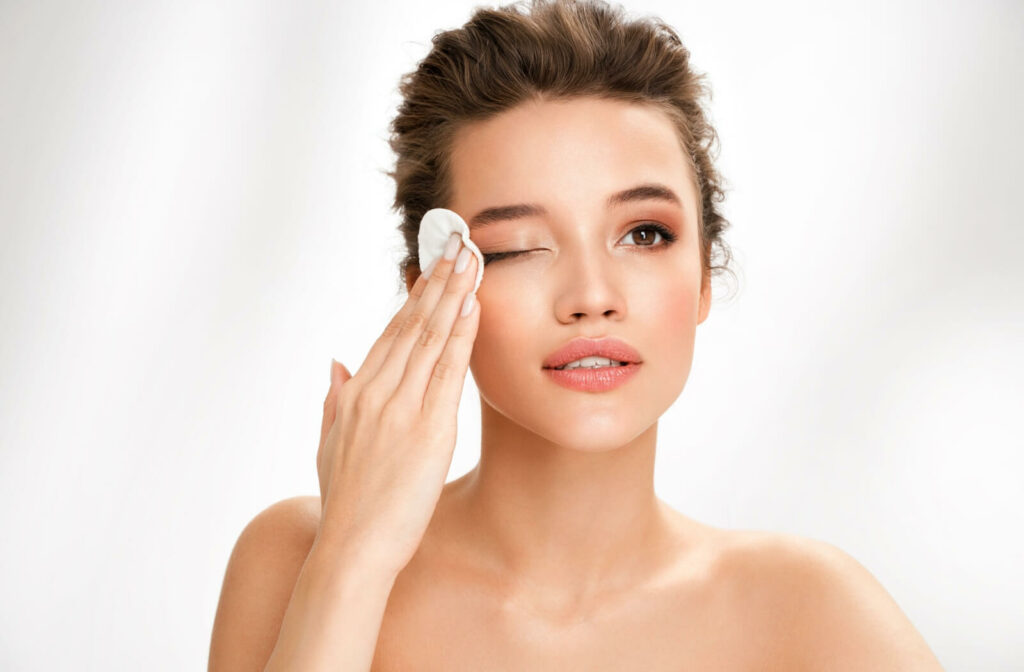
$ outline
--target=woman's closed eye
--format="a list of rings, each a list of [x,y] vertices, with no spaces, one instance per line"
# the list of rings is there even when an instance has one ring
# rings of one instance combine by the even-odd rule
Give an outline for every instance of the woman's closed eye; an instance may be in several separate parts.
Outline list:
[[[632,247],[653,248],[659,249],[668,247],[677,240],[677,235],[668,228],[660,224],[650,222],[636,227],[626,234],[626,238],[639,231],[647,230],[653,231],[663,239],[664,243],[656,246],[653,242],[635,245]],[[496,261],[525,254],[533,250],[522,250],[518,251],[499,252],[487,254],[483,254],[484,262],[485,266],[494,261]]]

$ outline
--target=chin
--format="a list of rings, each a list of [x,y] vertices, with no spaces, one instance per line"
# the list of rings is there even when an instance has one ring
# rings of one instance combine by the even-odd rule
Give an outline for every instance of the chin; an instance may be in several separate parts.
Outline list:
[[[569,419],[548,421],[548,425],[553,423],[551,440],[568,449],[577,450],[584,452],[602,452],[619,448],[631,443],[657,423],[658,416],[654,414],[636,413],[634,409],[623,407],[618,412],[602,414],[591,413],[585,415],[581,414]]]
[[[574,408],[564,404],[542,403],[524,404],[522,398],[510,397],[496,399],[488,397],[480,390],[485,402],[508,421],[537,436],[539,440],[546,441],[567,450],[591,453],[597,453],[618,449],[628,444],[649,429],[658,420],[659,414],[651,413],[651,408],[639,410],[630,405],[619,403],[603,408],[588,407],[585,402]]]

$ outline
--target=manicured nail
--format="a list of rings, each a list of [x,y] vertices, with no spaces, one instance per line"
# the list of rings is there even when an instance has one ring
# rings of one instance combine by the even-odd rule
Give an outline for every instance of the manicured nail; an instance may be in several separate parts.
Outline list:
[[[471,292],[466,297],[463,304],[461,311],[461,316],[465,317],[473,310],[475,298],[475,294]]]
[[[451,260],[455,258],[461,243],[461,236],[457,233],[452,233],[446,245],[444,253],[444,258],[447,260]]]
[[[463,272],[468,267],[469,261],[472,256],[472,251],[468,248],[464,247],[460,252],[454,268],[456,274]]]
[[[439,259],[440,258],[436,258],[430,262],[427,267],[423,272],[429,279],[429,277],[436,265]]]

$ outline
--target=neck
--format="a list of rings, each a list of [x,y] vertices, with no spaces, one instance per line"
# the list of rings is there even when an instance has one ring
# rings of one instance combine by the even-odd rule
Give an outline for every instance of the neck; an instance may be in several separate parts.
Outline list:
[[[552,603],[577,604],[600,592],[629,587],[640,574],[649,571],[653,553],[669,540],[669,510],[655,495],[653,484],[657,427],[656,423],[625,445],[613,449],[590,451],[557,445],[506,418],[481,399],[481,460],[475,469],[461,479],[456,496],[467,528],[464,539],[472,540],[472,555],[490,571],[510,579],[515,590],[531,595],[545,595]]]

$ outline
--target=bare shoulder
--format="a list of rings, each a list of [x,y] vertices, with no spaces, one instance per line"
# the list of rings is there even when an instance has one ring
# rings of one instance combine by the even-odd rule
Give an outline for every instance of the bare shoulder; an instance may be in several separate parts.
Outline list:
[[[299,496],[279,501],[259,512],[242,530],[232,551],[226,570],[212,632],[208,670],[219,671],[263,669],[276,643],[281,624],[295,584],[315,539],[319,525],[320,497]]]
[[[924,639],[890,594],[864,566],[849,554],[827,542],[788,534],[756,531],[729,531],[722,534],[722,568],[737,602],[753,608],[762,627],[772,630],[780,665],[787,669],[872,670],[942,670],[941,666]]]

